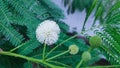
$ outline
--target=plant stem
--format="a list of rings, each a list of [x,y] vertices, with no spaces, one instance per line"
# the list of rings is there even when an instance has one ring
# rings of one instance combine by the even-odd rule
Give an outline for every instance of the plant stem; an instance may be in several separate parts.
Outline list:
[[[37,63],[41,63],[48,66],[52,68],[61,68],[63,67],[53,65],[46,62],[42,60],[33,58],[32,57],[28,57],[23,55],[21,55],[14,53],[2,51],[1,50],[0,54],[3,55],[11,56],[20,58],[25,59],[29,61]]]
[[[46,61],[48,61],[55,58],[65,54],[69,52],[69,50],[68,50],[66,51],[65,51],[61,53],[50,58],[46,59]]]
[[[44,42],[43,54],[43,62],[45,59],[45,54],[46,48],[46,44]]]
[[[80,66],[83,62],[83,60],[81,59],[77,66],[76,67],[76,68],[80,68]],[[88,52],[91,52],[92,48],[91,46],[88,50]]]
[[[51,53],[57,48],[63,44],[64,43],[78,36],[78,34],[75,34],[75,35],[65,40],[55,47],[47,53],[46,57]]]
[[[24,43],[10,50],[9,52],[12,52],[21,47],[26,43]]]
[[[76,68],[80,68],[80,67],[83,62],[82,58],[78,64],[77,64]]]

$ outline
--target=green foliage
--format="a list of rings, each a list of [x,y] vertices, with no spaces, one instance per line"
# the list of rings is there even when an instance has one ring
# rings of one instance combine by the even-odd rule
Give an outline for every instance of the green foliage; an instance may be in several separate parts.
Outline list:
[[[0,3],[1,4],[0,9],[1,10],[0,15],[1,15],[0,20],[0,29],[3,34],[4,36],[5,34],[6,39],[10,40],[13,45],[18,45],[22,42],[23,38],[21,34],[20,36],[20,32],[19,34],[13,27],[12,28],[10,22],[12,22],[11,19],[11,15],[7,9],[7,7],[2,0]]]
[[[51,18],[55,19],[59,19],[64,17],[61,10],[51,2],[47,2],[47,0],[46,1],[42,1],[38,2],[34,0],[30,0],[28,3],[28,0],[13,0],[15,1],[9,0],[0,0],[0,36],[1,36],[0,40],[1,44],[0,42],[0,48],[4,49],[2,50],[6,50],[8,51],[13,48],[18,46],[23,45],[23,47],[19,48],[16,52],[20,54],[26,55],[32,53],[34,49],[35,49],[41,45],[36,39],[35,32],[36,28],[40,22],[41,22],[46,19],[51,19]],[[8,68],[6,67],[3,66],[7,66],[7,65],[1,64],[2,66],[0,68],[2,67],[4,68]],[[19,27],[21,25],[27,28],[26,31],[24,28],[20,27]],[[13,67],[11,68],[20,67],[22,68],[22,64],[21,66],[16,66],[14,65],[15,67],[11,66]],[[14,63],[14,60],[10,60],[11,64],[12,62]],[[3,58],[7,60],[5,57],[1,57],[2,60]],[[25,31],[23,31],[21,32],[20,29]],[[9,39],[10,43],[6,41],[8,41]],[[16,63],[16,65],[20,64],[18,63]],[[14,24],[18,24],[16,25],[12,25]],[[10,66],[8,65],[9,66],[7,67],[12,67]],[[16,28],[16,29],[14,28],[15,26]],[[52,10],[50,11],[47,10]],[[41,17],[38,16],[40,15]],[[17,25],[18,25],[19,25],[18,27]],[[3,45],[2,43],[3,41]],[[7,64],[7,62],[5,63]],[[53,5],[50,5],[51,4]],[[55,14],[52,14],[53,13]],[[4,44],[5,43],[7,44]],[[9,47],[11,48],[8,48]],[[1,62],[2,64],[2,61]]]
[[[24,0],[26,1],[13,0],[15,1],[5,0],[1,0],[0,3],[1,3],[0,10],[1,8],[0,17],[1,15],[0,20],[1,22],[0,29],[2,33],[5,37],[7,39],[12,43],[12,46],[17,46],[22,43],[25,42],[24,39],[27,40],[30,38],[31,39],[32,39],[29,43],[25,44],[26,45],[19,50],[24,49],[26,49],[19,53],[25,52],[24,51],[28,53],[31,52],[32,52],[32,50],[36,48],[40,45],[37,41],[36,39],[35,32],[36,28],[41,21],[47,19],[54,18],[52,19],[57,18],[55,19],[60,18],[58,19],[63,18],[62,12],[59,8],[55,7],[54,8],[54,4],[51,5],[51,7],[47,7],[47,5],[49,6],[52,2],[43,1],[39,2],[37,2],[33,0],[31,0],[31,2],[27,4],[25,3],[28,1]],[[18,30],[15,30],[13,26],[12,25],[12,24],[16,24],[21,25],[27,27],[27,31],[26,32],[24,30],[24,34],[25,33],[27,34],[25,35],[24,36],[28,36],[27,37],[23,37],[23,36],[21,33],[19,33],[19,28],[17,28]],[[39,16],[44,16],[45,17],[41,17],[41,18],[45,18],[44,19],[40,19],[40,17],[39,17],[39,20],[38,17],[39,14],[37,13],[43,14]],[[55,13],[54,16],[52,16],[53,14],[51,13]],[[46,16],[47,14],[51,16]],[[48,11],[48,10],[52,10],[53,11]],[[23,30],[25,29],[20,28]],[[27,48],[31,47],[30,48],[30,49]],[[45,12],[47,13],[42,13]],[[27,51],[25,50],[28,49]],[[9,7],[9,11],[8,9]],[[41,3],[42,2],[44,3]],[[59,12],[56,12],[57,11]]]
[[[62,21],[60,20],[64,18],[63,11],[58,8],[58,6],[57,6],[49,0],[0,0],[0,48],[2,49],[4,54],[9,56],[0,56],[0,68],[29,68],[45,67],[48,65],[48,66],[52,67],[56,65],[71,67],[75,67],[79,60],[77,59],[80,59],[81,53],[87,50],[88,50],[89,46],[87,46],[83,40],[76,38],[70,39],[66,41],[65,40],[69,38],[71,38],[71,36],[67,35],[67,31],[69,30],[69,26],[67,25]],[[50,47],[50,46],[46,48],[46,51],[47,53],[52,49],[59,44],[61,45],[56,49],[51,52],[46,58],[49,58],[54,56],[59,53],[61,53],[64,51],[68,50],[68,47],[73,44],[75,44],[79,47],[80,51],[77,55],[70,55],[69,53],[65,55],[60,55],[62,56],[55,58],[52,62],[52,60],[48,62],[41,62],[42,57],[43,53],[43,44],[42,44],[36,39],[36,35],[35,32],[38,25],[39,24],[43,21],[48,19],[56,21],[57,23],[60,27],[61,31],[59,39],[57,43]],[[100,58],[99,56],[98,58],[97,51],[95,50],[93,50],[94,55],[93,56],[97,58],[92,60],[91,59],[92,64],[99,60]],[[0,51],[1,55],[2,53],[2,51]],[[14,57],[8,57],[10,56],[14,56]],[[3,51],[8,51],[8,53],[6,52]],[[16,57],[20,57],[18,58],[14,58]],[[25,59],[27,60],[22,60]],[[74,64],[72,63],[75,62]],[[53,64],[55,65],[50,65]],[[89,65],[91,65],[90,63]],[[61,43],[62,42],[64,43]],[[20,59],[21,58],[23,59]],[[52,64],[49,64],[50,63]],[[73,65],[70,65],[71,64]],[[71,66],[68,66],[69,65]]]
[[[120,52],[120,48],[118,43],[116,39],[113,39],[114,36],[110,36],[112,35],[110,34],[106,31],[102,33],[98,32],[98,35],[102,37],[103,39],[104,44],[101,46],[102,50],[101,49],[102,53],[106,56],[106,60],[107,59],[113,64],[119,64],[119,60],[120,61],[118,57],[119,57]],[[109,29],[109,31],[110,31],[110,30]]]
[[[40,46],[40,45],[38,41],[34,39],[35,40],[30,40],[20,45],[24,45],[22,47],[18,49],[18,53],[21,54],[26,55],[32,52],[33,50],[34,49]],[[34,42],[34,43],[33,44],[33,42]]]
[[[15,67],[19,68],[23,68],[23,64],[25,61],[21,59],[16,58],[7,56],[0,56],[0,61],[1,59],[0,64],[0,68],[17,68]],[[17,61],[16,62],[16,60],[17,60]]]
[[[119,13],[119,9],[120,7],[118,3],[120,2],[115,3],[113,6],[110,6],[112,7],[108,10],[108,14],[107,12],[106,15],[104,19],[104,23],[103,26],[102,31],[97,31],[96,34],[100,36],[103,40],[103,44],[100,49],[105,56],[107,60],[108,60],[112,63],[110,64],[120,64],[119,53],[120,55],[120,44],[119,40],[120,36],[120,31],[119,30],[120,28],[117,26],[120,24],[119,21],[120,20]]]
[[[89,10],[90,6],[91,7],[93,0],[63,0],[65,8],[67,5],[68,8],[67,13],[69,14],[70,13],[74,13],[76,11],[74,10],[79,10],[80,11],[85,10],[83,9]]]
[[[112,3],[109,1],[104,1],[106,2],[99,0],[83,0],[85,1],[79,0],[74,0],[72,3],[72,9],[70,4],[68,10],[73,10],[70,12],[74,12],[76,9],[83,10],[85,7],[87,13],[83,28],[83,30],[87,20],[93,11],[96,10],[95,13],[95,17],[94,24],[97,19],[99,19],[103,28],[103,30],[95,33],[101,37],[103,41],[103,46],[102,44],[98,51],[98,49],[94,49],[90,51],[88,50],[91,48],[85,42],[85,41],[77,37],[79,35],[69,36],[67,33],[68,29],[69,31],[69,26],[64,23],[61,19],[64,19],[64,15],[62,11],[53,3],[49,0],[0,0],[0,49],[4,50],[0,52],[0,68],[33,68],[48,67],[57,68],[62,67],[67,68],[65,67],[71,68],[75,68],[78,63],[82,58],[81,56],[83,52],[88,51],[91,53],[91,60],[86,63],[85,63],[80,66],[88,66],[93,64],[101,58],[99,53],[98,53],[100,49],[102,53],[103,53],[107,60],[108,60],[113,64],[119,64],[120,62],[119,56],[120,52],[120,40],[119,42],[120,34],[119,20],[120,18],[119,10],[120,4],[119,6],[120,1],[116,1],[113,5],[109,7],[109,10],[105,10],[105,4],[108,3]],[[53,20],[57,22],[57,23],[60,27],[61,31],[60,36],[58,42],[53,45],[49,46],[46,47],[46,50],[44,54],[43,50],[45,49],[41,43],[36,39],[36,34],[35,32],[37,27],[40,23],[44,21],[45,20]],[[74,55],[69,54],[68,51],[69,46],[74,44],[77,45],[80,49],[78,54]],[[65,6],[68,4],[70,0],[64,0],[65,2]],[[48,61],[49,58],[54,58],[52,59]],[[3,55],[7,55],[8,56],[3,56]],[[14,57],[9,57],[9,56],[13,56]],[[46,54],[45,55],[45,56],[42,55]]]
[[[33,68],[32,64],[33,65],[32,63],[28,61],[28,63],[27,61],[24,65],[24,68]]]
[[[99,48],[102,52],[106,58],[111,64],[120,64],[120,59],[118,58],[120,53],[120,40],[119,42],[120,34],[120,22],[119,24],[120,18],[120,10],[119,12],[120,5],[120,1],[118,0],[93,0],[89,1],[89,0],[88,1],[84,0],[85,1],[77,0],[72,0],[74,1],[68,0],[64,0],[64,6],[68,6],[68,13],[71,13],[69,12],[74,13],[76,9],[77,10],[78,10],[82,11],[85,7],[86,11],[86,16],[83,26],[82,30],[84,31],[85,30],[84,26],[85,27],[86,22],[90,15],[90,14],[94,12],[95,17],[94,21],[92,25],[92,27],[95,27],[95,24],[98,19],[100,21],[100,25],[97,27],[99,28],[99,26],[102,28],[102,30],[98,31],[96,31],[96,34],[100,36],[103,40],[103,45]]]

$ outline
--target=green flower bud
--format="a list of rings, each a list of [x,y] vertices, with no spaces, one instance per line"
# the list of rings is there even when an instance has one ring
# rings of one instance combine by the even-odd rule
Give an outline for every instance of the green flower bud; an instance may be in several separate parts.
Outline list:
[[[78,53],[79,51],[79,47],[76,45],[70,45],[69,48],[70,52],[69,53],[74,55]]]
[[[93,47],[94,48],[100,46],[102,43],[102,39],[98,36],[95,36],[91,37],[89,42],[92,48]]]
[[[90,59],[91,61],[91,56],[90,52],[86,51],[84,52],[83,52],[82,56],[82,60],[85,62],[89,61]]]

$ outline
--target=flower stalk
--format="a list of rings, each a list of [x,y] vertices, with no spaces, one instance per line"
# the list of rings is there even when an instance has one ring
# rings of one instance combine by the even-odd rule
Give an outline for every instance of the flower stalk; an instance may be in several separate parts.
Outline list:
[[[48,66],[52,68],[64,68],[62,67],[53,65],[46,62],[40,59],[36,59],[31,57],[26,57],[28,56],[21,55],[14,53],[3,51],[2,52],[1,50],[0,55],[4,55],[16,57],[24,59],[35,63],[41,63]]]
[[[65,54],[69,52],[69,50],[68,50],[66,51],[65,51],[59,54],[47,59],[45,60],[47,61],[51,60],[60,56]]]
[[[22,44],[10,50],[9,52],[12,52],[23,46],[24,46],[25,43]]]
[[[76,68],[80,68],[80,67],[85,60],[85,59],[82,58],[77,65]],[[91,52],[92,48],[91,46],[88,50],[88,52]],[[89,56],[88,54],[87,58]],[[85,55],[84,57],[86,57]]]
[[[42,58],[43,56],[43,61],[45,61],[45,55],[46,47],[46,43],[44,43],[43,54]]]
[[[80,68],[80,67],[83,62],[82,58],[78,64],[77,64],[76,68]]]
[[[75,35],[65,40],[56,46],[51,50],[47,53],[46,57],[53,52],[53,51],[66,42],[78,36],[78,34]]]

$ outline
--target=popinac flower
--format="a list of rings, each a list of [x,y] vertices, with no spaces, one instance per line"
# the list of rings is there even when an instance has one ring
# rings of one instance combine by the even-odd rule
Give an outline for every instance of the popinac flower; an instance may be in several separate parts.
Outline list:
[[[101,44],[102,46],[102,39],[98,36],[93,36],[91,37],[89,42],[90,42],[91,47],[95,48],[100,46]]]
[[[83,52],[82,56],[82,60],[85,62],[89,61],[90,59],[91,61],[91,56],[90,52],[86,51],[84,52]]]
[[[47,20],[46,20],[41,23],[39,25],[36,30],[36,37],[38,41],[42,43],[46,43],[47,45],[51,45],[57,42],[59,36],[60,30],[59,26],[57,25],[55,21]]]
[[[70,52],[69,53],[74,55],[78,53],[79,51],[79,47],[76,45],[70,45],[69,48]]]

